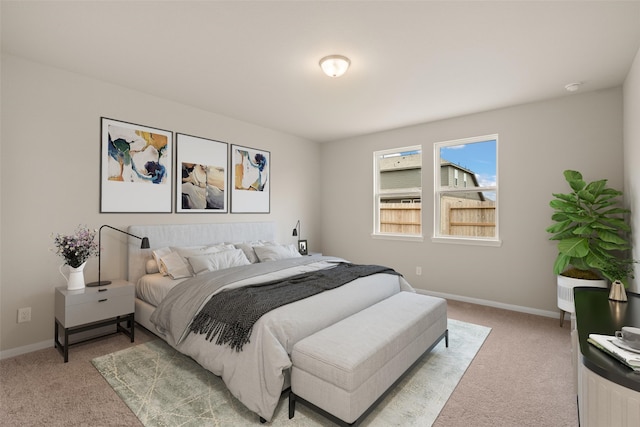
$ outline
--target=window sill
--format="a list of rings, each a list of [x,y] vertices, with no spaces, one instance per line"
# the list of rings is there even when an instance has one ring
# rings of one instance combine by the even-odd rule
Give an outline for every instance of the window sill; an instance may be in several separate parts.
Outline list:
[[[434,243],[463,244],[464,245],[484,246],[497,247],[501,247],[503,241],[499,240],[495,240],[472,238],[446,237],[442,237],[432,237],[431,240]]]
[[[413,235],[391,234],[380,234],[372,233],[371,236],[374,239],[391,240],[404,241],[408,241],[423,242],[425,238],[421,235]]]

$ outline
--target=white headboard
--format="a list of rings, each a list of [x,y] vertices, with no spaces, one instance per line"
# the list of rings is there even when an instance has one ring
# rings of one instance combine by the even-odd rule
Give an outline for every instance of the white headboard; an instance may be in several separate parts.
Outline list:
[[[128,227],[128,232],[136,236],[149,238],[150,249],[140,249],[140,240],[129,236],[128,243],[128,281],[135,283],[146,273],[145,269],[146,261],[152,257],[152,250],[168,246],[180,246],[203,245],[225,242],[234,243],[247,241],[264,240],[275,241],[277,233],[275,222],[242,222],[239,223],[176,224],[156,225],[132,225]]]

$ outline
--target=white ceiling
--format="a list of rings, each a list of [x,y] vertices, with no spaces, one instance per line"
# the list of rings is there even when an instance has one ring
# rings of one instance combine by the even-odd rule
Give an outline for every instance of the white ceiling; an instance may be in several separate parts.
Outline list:
[[[563,87],[570,82],[583,82],[582,92],[621,85],[640,46],[640,1],[496,1],[126,1],[2,1],[2,51],[216,113],[317,141],[327,141],[559,96],[570,96]],[[317,61],[328,54],[348,55],[353,65],[343,77],[332,79],[322,74]]]

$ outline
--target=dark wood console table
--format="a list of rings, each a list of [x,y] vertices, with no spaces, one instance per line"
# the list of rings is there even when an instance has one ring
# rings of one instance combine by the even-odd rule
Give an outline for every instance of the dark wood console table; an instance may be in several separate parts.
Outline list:
[[[575,287],[574,294],[576,328],[571,334],[577,334],[577,344],[574,338],[574,348],[579,344],[578,363],[578,397],[581,426],[607,425],[636,426],[640,425],[640,374],[635,373],[629,368],[587,342],[590,333],[612,335],[623,326],[631,326],[640,327],[640,294],[627,292],[628,302],[615,302],[608,299],[609,289],[586,287]]]

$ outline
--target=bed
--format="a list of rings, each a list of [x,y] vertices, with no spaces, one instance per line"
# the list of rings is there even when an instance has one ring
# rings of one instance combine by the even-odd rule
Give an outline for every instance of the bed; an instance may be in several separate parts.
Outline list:
[[[222,378],[231,393],[249,409],[266,421],[271,419],[283,391],[288,387],[291,364],[290,353],[298,341],[319,331],[401,291],[415,291],[400,275],[383,272],[360,277],[340,286],[274,309],[260,317],[251,329],[249,340],[240,351],[227,345],[218,345],[208,340],[206,334],[191,333],[189,329],[195,314],[199,313],[213,294],[298,275],[326,270],[345,263],[344,259],[327,256],[301,256],[296,253],[290,257],[285,255],[288,245],[276,243],[276,224],[272,222],[160,225],[134,225],[127,229],[132,234],[149,238],[151,249],[139,249],[139,240],[130,237],[128,259],[128,280],[136,285],[135,317],[137,322],[178,350],[194,359],[202,366]],[[157,260],[154,255],[169,247],[175,250],[165,258],[173,256],[178,248],[193,250],[203,246],[208,247],[230,245],[226,257],[241,250],[249,263],[213,265],[193,277],[172,278],[154,271]],[[201,257],[187,257],[193,268],[200,268],[194,260],[207,259],[209,263],[223,255],[208,255]]]

